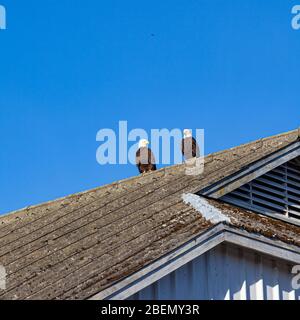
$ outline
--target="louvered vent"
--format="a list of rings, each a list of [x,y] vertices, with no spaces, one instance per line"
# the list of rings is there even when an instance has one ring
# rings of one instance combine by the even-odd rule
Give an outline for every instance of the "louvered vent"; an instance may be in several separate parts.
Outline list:
[[[224,196],[221,199],[225,201],[242,207],[251,209],[258,212],[278,215],[282,215],[288,218],[300,220],[300,156],[282,165],[271,171]]]

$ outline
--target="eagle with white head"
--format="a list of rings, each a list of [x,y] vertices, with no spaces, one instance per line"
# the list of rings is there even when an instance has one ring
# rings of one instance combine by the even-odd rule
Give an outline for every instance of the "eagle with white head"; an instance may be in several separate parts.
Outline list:
[[[181,145],[181,150],[183,155],[186,160],[197,157],[197,159],[200,155],[199,147],[195,138],[193,138],[191,130],[187,129],[184,129],[183,134],[184,137],[183,137]]]
[[[147,172],[154,171],[158,168],[156,168],[155,158],[150,148],[146,147],[149,145],[149,141],[145,139],[141,139],[138,146],[139,148],[136,153],[136,164],[140,173],[142,174]]]

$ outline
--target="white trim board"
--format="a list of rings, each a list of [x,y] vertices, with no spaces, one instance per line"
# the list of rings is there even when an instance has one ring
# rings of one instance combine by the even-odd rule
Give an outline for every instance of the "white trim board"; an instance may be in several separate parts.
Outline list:
[[[138,292],[194,259],[224,242],[230,243],[281,259],[287,260],[300,265],[300,249],[296,247],[288,245],[280,241],[274,241],[262,236],[258,236],[229,226],[221,222],[211,229],[183,245],[171,253],[166,255],[137,272],[106,289],[91,297],[90,300],[101,300],[105,299],[116,300],[122,300],[127,298]]]

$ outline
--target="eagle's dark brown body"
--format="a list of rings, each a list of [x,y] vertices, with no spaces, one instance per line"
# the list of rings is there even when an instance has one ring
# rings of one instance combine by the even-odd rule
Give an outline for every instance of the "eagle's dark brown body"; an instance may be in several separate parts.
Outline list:
[[[154,156],[150,148],[144,147],[142,147],[138,149],[136,153],[136,163],[140,173],[144,173],[157,170],[156,169],[156,165]]]
[[[192,158],[199,157],[200,153],[199,151],[199,147],[196,141],[193,137],[189,137],[182,139],[181,149],[183,155],[187,160]]]

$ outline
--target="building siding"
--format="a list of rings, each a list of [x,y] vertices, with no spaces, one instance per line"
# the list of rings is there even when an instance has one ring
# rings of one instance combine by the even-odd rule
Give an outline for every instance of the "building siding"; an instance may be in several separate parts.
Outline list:
[[[190,299],[195,300],[270,300],[299,300],[300,296],[300,290],[293,290],[291,282],[294,275],[290,272],[293,266],[291,263],[228,244],[222,244],[199,257],[137,293],[129,299],[136,300]]]

